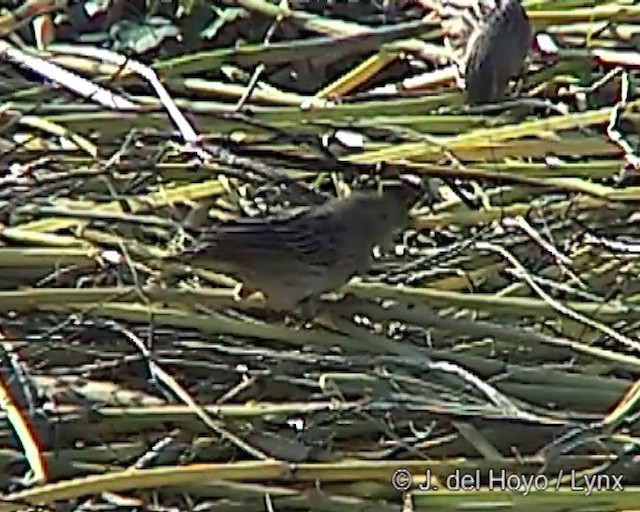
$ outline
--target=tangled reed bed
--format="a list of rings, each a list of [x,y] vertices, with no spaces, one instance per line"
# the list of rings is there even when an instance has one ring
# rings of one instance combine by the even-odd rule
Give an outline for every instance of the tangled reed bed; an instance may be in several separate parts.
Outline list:
[[[635,45],[640,8],[621,1],[604,4],[524,2],[537,33],[550,34],[558,44],[555,53],[535,54],[519,98],[508,105],[464,108],[462,95],[441,71],[442,35],[425,2],[346,5],[291,3],[288,23],[279,19],[274,42],[264,35],[280,12],[275,4],[246,0],[221,4],[205,28],[198,25],[204,9],[153,13],[171,22],[151,29],[126,10],[113,20],[141,67],[74,56],[54,39],[46,50],[21,50],[6,43],[2,70],[4,174],[0,186],[0,319],[2,359],[1,510],[17,510],[36,505],[69,509],[124,508],[222,510],[468,510],[498,502],[515,510],[629,510],[639,503],[636,443],[639,296],[637,226]],[[165,280],[163,257],[177,242],[182,225],[279,212],[319,202],[348,188],[409,172],[422,176],[432,190],[412,211],[411,228],[397,238],[397,247],[324,304],[323,315],[310,325],[292,322],[255,300],[234,301],[234,279],[196,267],[180,267],[177,279]],[[58,88],[24,72],[30,62],[20,51],[61,66],[108,90],[121,109],[108,109],[88,84],[70,94],[75,78],[57,78]],[[490,473],[503,471],[525,482],[532,476],[550,492],[487,489]],[[448,493],[454,474],[480,476],[481,489]],[[625,492],[594,491],[587,502],[585,484],[596,476],[610,485],[619,477]],[[29,18],[46,13],[50,2],[25,2]],[[170,98],[158,96],[158,85],[143,73],[157,72]],[[407,491],[398,475],[406,469],[414,480]],[[109,32],[110,48],[120,51],[127,46]],[[172,39],[171,27],[197,38]],[[426,474],[432,489],[418,489]]]

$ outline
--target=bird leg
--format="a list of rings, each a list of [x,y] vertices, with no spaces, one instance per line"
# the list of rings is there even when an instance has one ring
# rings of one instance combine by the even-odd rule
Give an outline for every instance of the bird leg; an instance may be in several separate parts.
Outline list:
[[[324,303],[324,307],[320,310],[318,315],[314,321],[319,325],[337,331],[341,331],[341,325],[344,326],[344,322],[351,322],[351,318],[361,308],[362,304],[368,302],[348,292],[344,293],[331,293],[330,301]]]
[[[320,306],[316,296],[309,296],[298,302],[298,306],[293,315],[285,315],[285,324],[290,325],[295,328],[303,328],[313,322],[317,316],[320,309]]]
[[[516,77],[516,82],[514,92],[516,97],[520,96],[524,88],[530,62],[530,57],[526,57]]]
[[[320,309],[320,305],[316,296],[310,296],[305,298],[299,302],[298,307],[299,316],[303,319],[308,321],[312,321],[318,314]]]

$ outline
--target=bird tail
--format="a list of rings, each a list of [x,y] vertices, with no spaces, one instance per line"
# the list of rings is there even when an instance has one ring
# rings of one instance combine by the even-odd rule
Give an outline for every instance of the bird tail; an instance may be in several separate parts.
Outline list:
[[[184,234],[181,240],[175,243],[175,247],[164,260],[175,263],[184,263],[191,259],[200,255],[204,252],[215,253],[218,242],[218,238],[216,235],[216,231],[212,229],[191,228],[183,232]]]
[[[220,239],[218,231],[215,229],[210,228],[204,229],[194,230],[190,243],[188,241],[182,250],[182,255],[187,258],[198,256],[205,252],[213,256],[218,250],[220,245],[219,241]]]

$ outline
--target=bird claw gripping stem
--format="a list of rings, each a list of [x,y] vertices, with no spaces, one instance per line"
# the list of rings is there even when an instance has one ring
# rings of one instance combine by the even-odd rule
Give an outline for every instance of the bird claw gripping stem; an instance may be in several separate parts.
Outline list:
[[[451,53],[451,59],[456,66],[458,83],[465,91],[468,104],[494,103],[503,99],[508,88],[509,80],[522,72],[528,52],[532,44],[533,34],[530,22],[519,0],[441,0],[440,12],[445,39],[445,45]]]

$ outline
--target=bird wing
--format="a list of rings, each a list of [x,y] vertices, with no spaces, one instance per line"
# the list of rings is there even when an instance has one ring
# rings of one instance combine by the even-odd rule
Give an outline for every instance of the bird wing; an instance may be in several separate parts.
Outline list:
[[[334,218],[333,212],[323,209],[316,209],[299,218],[295,225],[288,226],[281,232],[286,233],[286,242],[289,248],[310,267],[328,267],[338,264],[339,242],[343,229],[338,219]]]
[[[256,265],[270,261],[271,265],[279,266],[279,261],[294,258],[312,266],[332,264],[336,252],[330,249],[333,238],[326,228],[326,223],[331,220],[326,216],[314,215],[307,209],[284,217],[262,218],[241,218],[201,231],[194,245],[184,250],[183,254],[187,256],[196,256],[205,255],[215,260],[227,261],[240,260],[255,260]]]

